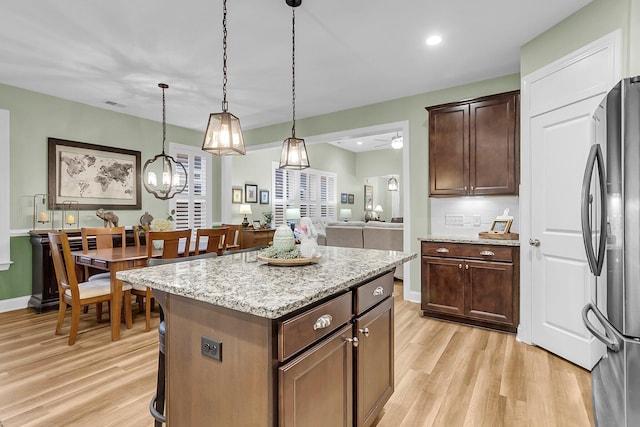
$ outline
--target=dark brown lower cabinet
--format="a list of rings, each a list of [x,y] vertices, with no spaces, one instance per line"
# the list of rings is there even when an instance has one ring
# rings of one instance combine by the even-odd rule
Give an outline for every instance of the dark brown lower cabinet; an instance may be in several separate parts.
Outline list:
[[[393,286],[393,276],[389,273],[355,290],[354,319],[343,328],[294,359],[279,368],[280,406],[280,427],[346,426],[367,427],[371,426],[394,391],[394,317],[392,292]],[[329,310],[331,303],[327,303],[323,309],[315,312],[313,318]]]
[[[421,292],[421,307],[423,315],[516,333],[519,320],[519,247],[505,247],[470,244],[444,243],[430,243],[422,243]]]
[[[394,340],[393,321],[394,317],[393,304],[393,298],[388,298],[368,312],[356,318],[354,326],[358,339],[358,345],[355,349],[355,365],[356,427],[370,427],[394,391]]]
[[[352,384],[353,372],[353,353],[352,344],[345,340],[352,337],[352,325],[346,325],[327,339],[295,359],[279,368],[280,406],[280,427],[301,427],[324,426],[347,427],[353,426],[353,388]]]
[[[394,390],[394,349],[393,272],[389,271],[339,294],[278,319],[267,319],[157,291],[153,293],[164,309],[166,322],[167,404],[166,408],[168,425],[182,426],[203,425],[289,427],[368,427],[373,424]],[[221,362],[202,357],[201,340],[202,336],[214,337],[223,342]]]

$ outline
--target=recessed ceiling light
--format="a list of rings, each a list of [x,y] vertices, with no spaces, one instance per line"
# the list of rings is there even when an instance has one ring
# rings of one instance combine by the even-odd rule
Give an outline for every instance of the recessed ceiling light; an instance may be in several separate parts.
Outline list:
[[[361,145],[364,143],[361,141],[357,141],[357,145]]]
[[[430,46],[434,46],[440,44],[442,40],[442,37],[437,35],[433,35],[433,36],[428,37],[426,41],[426,44]]]

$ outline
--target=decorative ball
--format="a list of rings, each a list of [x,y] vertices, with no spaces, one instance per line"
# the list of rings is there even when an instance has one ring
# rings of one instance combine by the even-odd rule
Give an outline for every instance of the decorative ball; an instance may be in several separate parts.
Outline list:
[[[293,233],[291,229],[288,225],[280,225],[276,230],[273,237],[273,248],[280,250],[290,250],[294,248],[295,244],[295,238]]]

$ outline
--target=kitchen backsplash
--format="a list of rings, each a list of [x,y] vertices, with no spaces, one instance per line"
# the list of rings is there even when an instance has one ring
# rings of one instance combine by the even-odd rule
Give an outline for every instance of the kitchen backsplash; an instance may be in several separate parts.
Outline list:
[[[519,233],[519,197],[462,197],[460,198],[431,198],[431,235],[451,235],[475,237],[482,231],[488,231],[496,217],[502,215],[505,209],[509,209],[509,215],[514,217],[510,232]]]

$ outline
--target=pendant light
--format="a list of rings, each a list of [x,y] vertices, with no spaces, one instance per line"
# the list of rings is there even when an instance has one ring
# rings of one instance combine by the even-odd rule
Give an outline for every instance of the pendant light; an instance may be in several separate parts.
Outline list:
[[[162,148],[162,153],[157,155],[152,159],[147,160],[143,168],[143,181],[145,189],[159,199],[164,200],[170,199],[185,189],[187,184],[187,173],[185,167],[173,158],[165,153],[166,129],[165,90],[170,86],[160,82],[158,85],[162,90],[162,127],[163,131]]]
[[[227,28],[226,24],[227,20],[227,1],[223,0],[223,89],[222,112],[210,114],[208,124],[205,132],[202,150],[212,153],[219,156],[230,155],[244,155],[246,151],[245,148],[239,119],[234,115],[228,112],[227,93]]]
[[[292,116],[293,120],[292,131],[292,136],[284,140],[281,155],[279,169],[290,169],[301,170],[310,167],[305,144],[304,139],[296,138],[295,133],[295,8],[301,4],[303,0],[285,0],[288,6],[292,7]]]

